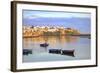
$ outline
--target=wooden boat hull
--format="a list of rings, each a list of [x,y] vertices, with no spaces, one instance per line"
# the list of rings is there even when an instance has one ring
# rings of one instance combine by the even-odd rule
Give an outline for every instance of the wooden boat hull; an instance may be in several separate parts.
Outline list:
[[[55,54],[59,54],[63,55],[74,56],[72,57],[76,56],[74,54],[74,50],[67,50],[55,49],[49,49],[49,53]]]
[[[50,53],[60,54],[61,52],[61,50],[59,49],[50,49],[49,52]]]
[[[74,54],[74,50],[62,50],[62,55],[64,55],[75,56]]]
[[[25,55],[32,54],[32,50],[30,49],[23,49],[23,55]]]
[[[46,47],[50,45],[46,43],[45,43],[44,44],[40,44],[40,47]]]

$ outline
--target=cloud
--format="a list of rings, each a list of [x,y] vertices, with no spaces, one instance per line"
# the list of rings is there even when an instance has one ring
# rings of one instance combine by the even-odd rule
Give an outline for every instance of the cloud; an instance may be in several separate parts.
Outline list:
[[[55,11],[57,12],[53,11],[38,11],[30,10],[32,11],[26,10],[24,10],[23,13],[23,17],[26,18],[30,19],[39,18],[76,18],[74,17],[79,18],[90,18],[91,16],[91,14],[89,13],[82,13],[76,12],[78,13],[74,12],[62,12],[58,11],[60,12]]]

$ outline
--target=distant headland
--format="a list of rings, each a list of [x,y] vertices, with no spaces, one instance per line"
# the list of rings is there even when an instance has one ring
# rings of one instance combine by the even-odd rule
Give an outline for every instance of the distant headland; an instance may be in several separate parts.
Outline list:
[[[61,27],[55,27],[41,26],[42,27],[38,26],[23,26],[23,38],[33,37],[46,36],[90,36],[90,34],[83,34],[79,31],[77,29],[71,28],[67,27],[69,28]]]

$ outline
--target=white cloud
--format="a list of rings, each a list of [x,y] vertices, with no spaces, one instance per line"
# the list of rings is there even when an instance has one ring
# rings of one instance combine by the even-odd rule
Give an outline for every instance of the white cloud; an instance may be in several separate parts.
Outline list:
[[[44,11],[24,11],[24,15],[23,13],[24,17],[24,18],[28,18],[32,19],[33,18],[44,17],[55,18],[59,18],[57,17],[62,18],[70,18],[74,17],[83,18],[90,18],[91,14],[89,13],[81,13],[67,12],[58,12]]]

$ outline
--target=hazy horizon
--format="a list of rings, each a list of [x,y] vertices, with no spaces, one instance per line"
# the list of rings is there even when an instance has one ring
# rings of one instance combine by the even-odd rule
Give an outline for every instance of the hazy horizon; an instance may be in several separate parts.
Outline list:
[[[60,26],[68,28],[73,28],[78,30],[82,33],[90,33],[91,31],[91,14],[89,13],[78,13],[74,12],[76,13],[72,12],[61,12],[57,11],[59,12],[55,11],[57,12],[53,11],[41,11],[27,10],[23,10],[23,25],[27,25],[28,27],[28,25],[33,26],[45,26],[56,27],[57,26],[62,27]]]

